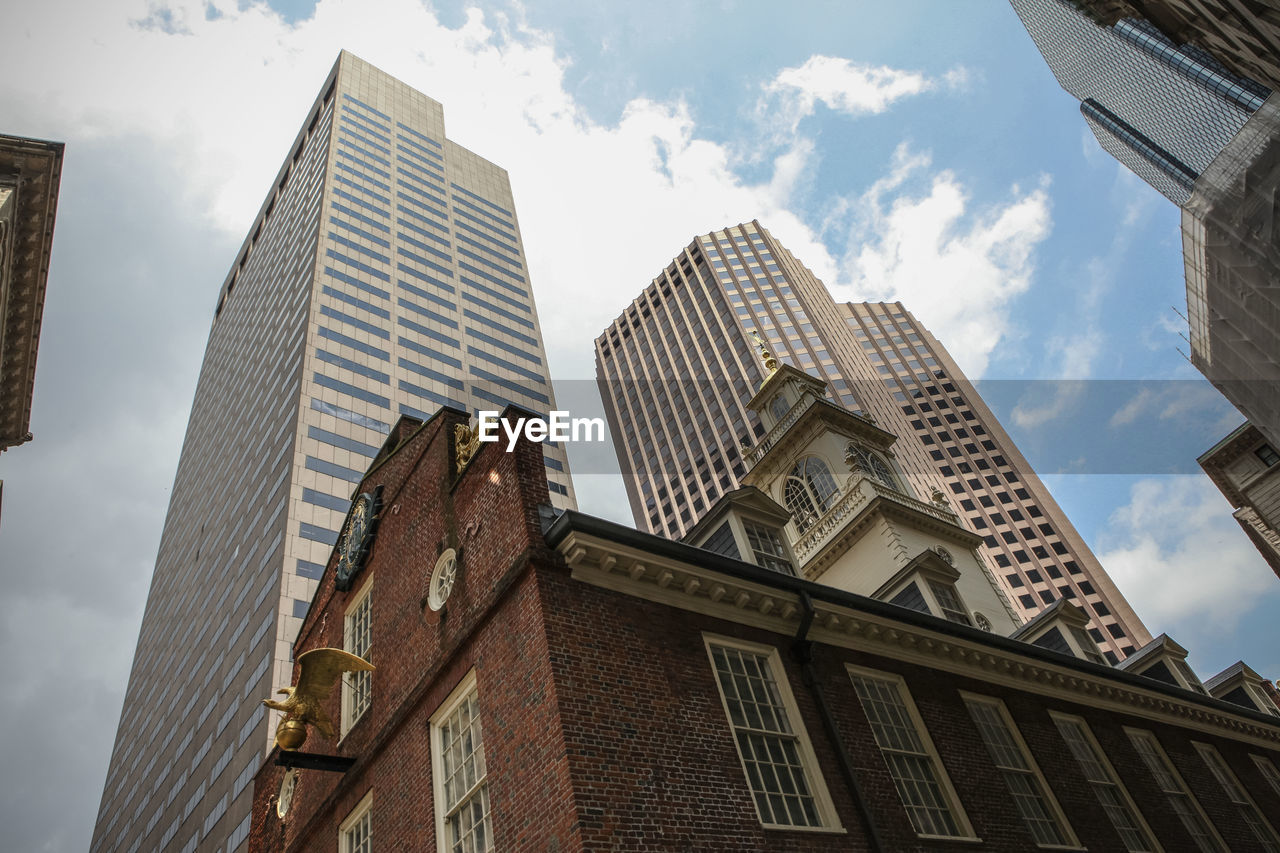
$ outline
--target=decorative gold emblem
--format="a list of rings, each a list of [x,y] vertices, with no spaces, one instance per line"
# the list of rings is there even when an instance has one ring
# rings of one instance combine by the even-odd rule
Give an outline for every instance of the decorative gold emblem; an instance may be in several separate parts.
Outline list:
[[[456,424],[454,429],[455,437],[456,466],[459,473],[466,467],[479,448],[480,443],[478,426],[473,427],[469,424]]]
[[[779,362],[769,349],[767,343],[753,330],[750,335],[760,351],[760,355],[764,365],[771,375],[777,371],[779,367]]]
[[[322,707],[342,672],[371,671],[376,668],[364,659],[340,649],[322,648],[306,652],[299,656],[300,673],[296,686],[278,689],[277,693],[287,694],[287,698],[282,703],[265,698],[262,703],[269,708],[285,712],[285,716],[277,726],[276,743],[282,750],[291,751],[300,748],[308,735],[307,724],[313,725],[325,738],[332,740],[334,736],[333,724]]]

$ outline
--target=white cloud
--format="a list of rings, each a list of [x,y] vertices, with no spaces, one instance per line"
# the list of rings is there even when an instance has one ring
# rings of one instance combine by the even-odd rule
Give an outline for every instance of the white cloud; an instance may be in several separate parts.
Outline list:
[[[930,91],[941,86],[960,88],[967,83],[967,74],[964,69],[954,69],[946,73],[941,80],[932,79],[922,73],[857,63],[845,58],[815,55],[800,66],[783,69],[765,87],[766,93],[778,96],[768,106],[793,132],[801,120],[812,115],[819,103],[835,111],[853,116],[881,113],[898,100]]]
[[[1129,503],[1113,513],[1100,537],[1097,556],[1154,635],[1165,631],[1189,648],[1208,638],[1230,636],[1240,619],[1254,607],[1264,604],[1266,594],[1275,592],[1276,577],[1232,517],[1228,504],[1207,478],[1197,475],[1143,479],[1131,486]]]
[[[933,174],[922,194],[910,195],[903,186],[931,167],[930,157],[902,145],[897,149],[890,173],[872,186],[853,206],[856,217],[844,263],[846,284],[837,289],[840,299],[902,300],[944,343],[969,377],[981,376],[991,353],[1009,325],[1009,302],[1029,288],[1034,269],[1034,249],[1051,231],[1051,215],[1046,183],[1027,192],[1014,185],[1007,201],[989,208],[973,210],[968,192],[954,173],[945,170]]]

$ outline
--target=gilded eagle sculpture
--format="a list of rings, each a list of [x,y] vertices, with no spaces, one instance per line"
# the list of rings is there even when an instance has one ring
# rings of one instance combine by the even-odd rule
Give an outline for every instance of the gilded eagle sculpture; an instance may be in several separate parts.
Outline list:
[[[334,726],[322,706],[342,672],[373,671],[375,666],[358,656],[339,649],[321,648],[306,652],[299,656],[300,673],[296,686],[277,689],[277,693],[287,694],[287,698],[282,703],[267,698],[261,701],[269,708],[285,712],[285,716],[278,725],[275,738],[277,745],[283,750],[297,750],[307,738],[307,725],[313,725],[326,739],[333,740]]]

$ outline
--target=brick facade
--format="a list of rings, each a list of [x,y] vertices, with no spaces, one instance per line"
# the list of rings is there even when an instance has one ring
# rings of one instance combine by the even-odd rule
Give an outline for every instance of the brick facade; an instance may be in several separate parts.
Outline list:
[[[1166,851],[1197,850],[1122,730],[1125,725],[1153,732],[1231,851],[1262,850],[1195,750],[1192,740],[1215,746],[1266,815],[1280,815],[1280,799],[1249,756],[1263,755],[1280,767],[1280,721],[1040,649],[1005,668],[1021,644],[903,610],[902,633],[942,637],[888,655],[880,645],[832,642],[830,615],[783,630],[779,618],[726,618],[709,604],[690,606],[682,595],[695,588],[665,572],[649,593],[636,594],[626,586],[672,558],[674,544],[634,531],[614,544],[636,562],[629,573],[587,576],[581,570],[587,545],[566,556],[556,527],[544,535],[538,509],[548,498],[540,445],[521,442],[511,454],[499,445],[483,445],[460,478],[454,468],[453,427],[466,417],[447,408],[421,426],[403,423],[360,487],[383,486],[383,512],[369,563],[348,592],[335,591],[331,561],[294,650],[343,646],[343,614],[367,583],[373,585],[373,704],[336,746],[313,734],[303,750],[355,757],[346,774],[302,769],[291,809],[282,821],[274,804],[285,771],[271,754],[256,778],[251,850],[339,850],[339,826],[371,789],[373,850],[437,850],[429,719],[468,673],[475,670],[495,849],[536,851],[871,850],[901,851],[1024,850],[1036,848],[962,701],[961,691],[1002,699],[1082,845],[1092,851],[1125,849],[1047,712],[1083,717]],[[776,648],[838,819],[840,829],[765,829],[756,813],[704,640],[707,633]],[[847,664],[902,676],[979,841],[927,840],[913,831],[845,668]],[[459,551],[459,576],[442,615],[425,606],[430,571],[446,547]],[[948,636],[956,649],[992,646],[991,666],[929,665],[930,655]],[[767,590],[768,572],[708,554],[701,565]],[[897,619],[898,608],[845,594],[841,607],[863,607],[868,621]],[[818,585],[787,578],[793,587],[772,593],[786,619],[801,619],[787,601],[795,589],[820,597]],[[556,521],[603,541],[609,525],[570,513]],[[845,777],[846,755],[874,829]],[[805,648],[824,701],[806,681]],[[328,713],[339,720],[339,690],[334,689]]]

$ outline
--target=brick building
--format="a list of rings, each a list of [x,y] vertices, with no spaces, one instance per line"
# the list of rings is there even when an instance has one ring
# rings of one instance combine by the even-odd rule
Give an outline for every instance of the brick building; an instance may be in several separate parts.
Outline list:
[[[467,415],[446,408],[424,423],[406,417],[395,427],[358,490],[380,501],[376,531],[363,570],[338,582],[335,551],[297,638],[295,654],[321,647],[346,647],[377,664],[376,672],[352,676],[328,700],[341,737],[332,745],[313,733],[302,749],[354,759],[346,773],[282,767],[273,752],[256,777],[250,849],[263,851],[478,850],[1035,850],[1276,850],[1275,816],[1280,814],[1280,715],[1209,697],[1192,675],[1186,684],[1109,667],[1080,627],[1085,617],[1066,601],[1019,627],[972,549],[979,537],[956,524],[942,500],[921,501],[906,494],[892,455],[892,436],[865,419],[815,398],[822,384],[785,365],[770,375],[754,401],[766,426],[782,427],[747,479],[681,543],[572,511],[551,511],[541,447],[482,444],[460,470],[457,431]],[[805,553],[794,549],[796,516],[778,505],[772,470],[787,472],[843,442],[851,476],[830,501],[816,475],[802,481],[821,506],[804,524]],[[1168,642],[1139,656],[1141,667],[1183,672],[1182,648]]]

